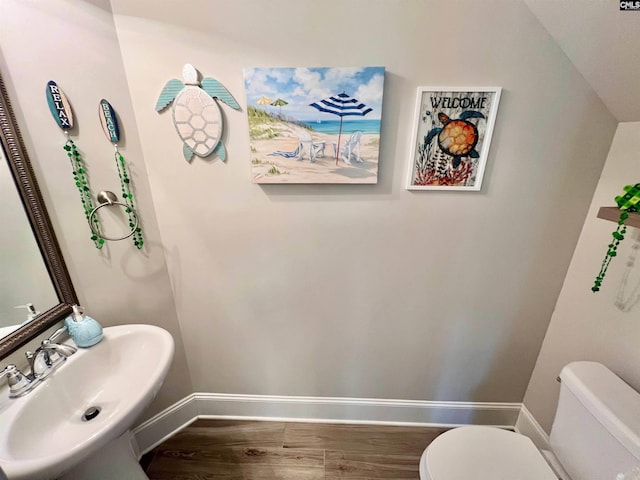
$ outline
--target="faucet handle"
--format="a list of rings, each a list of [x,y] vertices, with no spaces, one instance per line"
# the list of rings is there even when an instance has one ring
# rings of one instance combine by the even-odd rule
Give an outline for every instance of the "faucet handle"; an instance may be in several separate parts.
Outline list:
[[[0,378],[2,378],[5,376],[9,376],[11,379],[11,376],[16,374],[20,372],[14,364],[9,364],[1,371],[0,372]]]
[[[15,365],[9,363],[0,373],[0,378],[7,377],[7,383],[9,386],[9,397],[13,398],[21,396],[27,393],[33,386],[32,381],[27,378]]]
[[[67,328],[65,324],[63,326],[54,331],[47,340],[54,343],[65,333],[67,332]]]
[[[46,339],[41,342],[41,346],[36,351],[36,355],[40,351],[54,352],[58,354],[63,357],[68,357],[72,355],[77,352],[77,348],[71,345],[55,343],[49,339]]]

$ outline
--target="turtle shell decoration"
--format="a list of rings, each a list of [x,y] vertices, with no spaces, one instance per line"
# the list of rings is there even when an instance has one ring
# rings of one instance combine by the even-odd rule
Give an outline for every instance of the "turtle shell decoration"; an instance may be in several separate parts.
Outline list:
[[[186,64],[183,68],[184,83],[176,79],[169,80],[162,90],[155,107],[156,112],[161,112],[172,103],[173,121],[179,136],[183,142],[183,153],[186,160],[191,161],[194,155],[204,158],[214,152],[222,161],[226,161],[226,152],[221,139],[223,131],[223,119],[217,101],[221,101],[236,110],[240,110],[240,106],[226,88],[215,79],[207,77],[198,82],[198,72],[192,65]]]
[[[438,119],[444,126],[431,129],[425,138],[425,144],[428,145],[436,136],[439,147],[444,153],[453,157],[452,165],[454,169],[460,165],[462,157],[479,158],[479,154],[475,149],[479,136],[477,126],[467,120],[473,118],[486,118],[481,112],[472,110],[466,110],[461,113],[459,119],[450,119],[445,113],[441,112],[438,115]]]

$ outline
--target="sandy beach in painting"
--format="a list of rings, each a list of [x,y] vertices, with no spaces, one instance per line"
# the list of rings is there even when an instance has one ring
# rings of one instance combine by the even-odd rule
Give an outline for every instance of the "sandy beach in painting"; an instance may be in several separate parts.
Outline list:
[[[252,179],[254,183],[352,183],[375,184],[377,180],[379,145],[379,134],[366,133],[362,135],[359,154],[362,162],[357,162],[352,159],[349,164],[341,157],[336,165],[335,146],[338,142],[338,134],[331,134],[316,132],[288,122],[279,122],[275,125],[271,124],[269,134],[253,135],[250,144],[250,151],[252,170]],[[301,156],[290,158],[271,154],[276,151],[294,152],[300,144],[300,139],[307,132],[316,146],[324,143],[324,155],[320,152],[313,163],[310,159],[308,148],[302,149]],[[351,137],[351,133],[343,133],[340,142],[340,158],[346,141]]]

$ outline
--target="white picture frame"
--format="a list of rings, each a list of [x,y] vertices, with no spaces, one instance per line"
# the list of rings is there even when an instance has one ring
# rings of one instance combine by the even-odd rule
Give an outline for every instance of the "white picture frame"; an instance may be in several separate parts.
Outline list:
[[[424,190],[479,191],[481,188],[502,89],[498,87],[428,87],[422,86],[417,88],[417,96],[414,121],[411,140],[412,144],[407,174],[406,189],[411,190]]]

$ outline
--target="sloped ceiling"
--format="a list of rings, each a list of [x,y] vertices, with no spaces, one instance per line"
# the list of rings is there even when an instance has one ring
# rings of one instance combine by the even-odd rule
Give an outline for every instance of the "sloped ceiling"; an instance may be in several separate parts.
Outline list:
[[[640,121],[640,11],[620,11],[620,0],[524,0],[530,9],[597,93],[610,111],[621,122]]]

